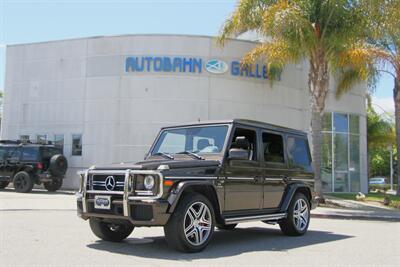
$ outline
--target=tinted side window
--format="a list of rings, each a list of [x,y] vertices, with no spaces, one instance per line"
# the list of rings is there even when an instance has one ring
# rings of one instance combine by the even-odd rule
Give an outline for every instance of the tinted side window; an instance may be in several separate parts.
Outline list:
[[[8,148],[8,153],[6,157],[9,158],[18,158],[18,160],[21,156],[21,148],[19,147],[12,147]]]
[[[263,143],[263,147],[264,159],[266,162],[275,163],[283,163],[285,162],[284,155],[283,142],[283,138],[281,135],[269,133],[263,133],[262,135]]]
[[[24,147],[22,151],[22,160],[27,161],[36,161],[38,158],[38,153],[39,149],[36,147]]]
[[[311,164],[311,161],[308,148],[308,143],[306,139],[295,137],[288,137],[287,139],[288,155],[289,161],[291,166],[296,167],[309,168]]]

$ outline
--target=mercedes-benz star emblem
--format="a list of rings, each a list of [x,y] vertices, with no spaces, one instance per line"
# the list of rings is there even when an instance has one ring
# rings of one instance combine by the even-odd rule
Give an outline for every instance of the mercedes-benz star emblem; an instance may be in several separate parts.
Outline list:
[[[106,190],[111,191],[115,188],[116,183],[114,177],[112,176],[108,176],[105,180],[105,186]]]

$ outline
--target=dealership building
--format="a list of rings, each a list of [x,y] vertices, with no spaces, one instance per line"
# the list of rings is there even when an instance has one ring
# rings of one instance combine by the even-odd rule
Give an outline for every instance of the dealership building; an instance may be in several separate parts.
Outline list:
[[[65,188],[77,188],[78,182],[77,171],[93,165],[142,160],[161,127],[186,122],[240,118],[258,120],[310,132],[310,113],[307,83],[308,73],[307,62],[290,65],[281,73],[280,80],[271,84],[262,61],[247,68],[240,68],[240,58],[257,44],[248,40],[230,40],[223,48],[217,45],[214,37],[181,35],[124,35],[122,36],[98,37],[13,45],[6,46],[6,72],[1,139],[13,139],[50,140],[63,147],[70,167],[64,182]],[[326,192],[367,191],[367,162],[365,84],[360,84],[340,99],[336,99],[332,88],[328,97],[323,126],[323,187]],[[329,84],[334,88],[335,84],[333,80]]]

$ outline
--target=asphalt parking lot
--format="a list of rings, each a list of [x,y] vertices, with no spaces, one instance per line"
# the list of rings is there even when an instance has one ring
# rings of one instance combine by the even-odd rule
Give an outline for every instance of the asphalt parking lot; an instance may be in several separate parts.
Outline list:
[[[235,231],[217,231],[211,244],[205,251],[195,254],[183,254],[168,248],[161,227],[151,228],[136,228],[131,236],[124,243],[111,243],[99,240],[91,233],[88,223],[78,218],[75,209],[74,194],[58,193],[51,194],[45,191],[37,191],[27,194],[19,194],[7,189],[0,192],[0,266],[178,266],[345,266],[355,265],[372,266],[397,266],[400,261],[400,222],[317,219],[313,218],[308,234],[302,237],[287,237],[282,235],[278,226],[267,225],[260,222],[239,224]]]

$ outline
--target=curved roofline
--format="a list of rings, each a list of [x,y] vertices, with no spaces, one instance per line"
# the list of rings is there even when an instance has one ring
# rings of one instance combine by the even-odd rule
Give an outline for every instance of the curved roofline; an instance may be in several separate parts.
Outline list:
[[[107,38],[122,37],[128,37],[133,36],[131,37],[142,36],[152,36],[179,37],[191,37],[214,39],[218,36],[206,35],[182,34],[178,34],[156,33],[139,33],[137,34],[131,34],[109,35],[102,35],[96,36],[82,37],[72,38],[53,40],[46,41],[32,42],[25,43],[7,44],[6,47],[21,46],[23,45],[42,44],[59,42],[70,41],[82,40],[89,39]],[[227,38],[227,40],[231,41],[235,41],[256,44],[261,42],[242,39],[232,38]]]

